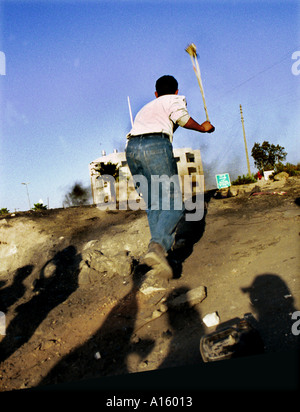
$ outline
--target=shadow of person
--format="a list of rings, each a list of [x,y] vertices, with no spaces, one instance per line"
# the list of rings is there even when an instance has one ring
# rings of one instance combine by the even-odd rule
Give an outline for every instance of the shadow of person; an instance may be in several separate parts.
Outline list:
[[[136,353],[142,358],[146,356],[150,353],[154,345],[154,341],[146,339],[135,343],[130,343],[136,320],[138,310],[137,293],[143,281],[145,272],[149,270],[146,265],[138,265],[133,272],[133,283],[131,289],[108,314],[101,326],[83,345],[74,349],[67,355],[39,382],[38,386],[78,381],[83,379],[96,378],[103,376],[123,375],[129,373],[126,360],[129,354]]]
[[[34,267],[33,265],[27,265],[17,269],[13,279],[13,283],[9,286],[0,289],[0,310],[6,313],[8,309],[24,295],[26,289],[23,282],[31,273]]]
[[[258,318],[254,325],[260,334],[265,346],[265,351],[272,351],[272,352],[299,348],[299,337],[294,335],[291,330],[293,322],[291,316],[297,310],[294,305],[294,300],[288,287],[281,277],[275,274],[266,273],[257,276],[249,287],[241,288],[242,291],[249,294],[250,301]]]
[[[183,304],[176,308],[171,305],[174,297],[179,296],[188,292],[190,288],[183,287],[176,289],[170,293],[166,301],[166,304],[168,308],[167,312],[171,329],[167,332],[173,336],[169,346],[168,354],[158,368],[160,369],[178,366],[188,366],[197,363],[203,363],[199,348],[200,339],[204,332],[204,328],[201,319],[201,313],[188,303]]]
[[[201,239],[205,231],[206,222],[206,217],[209,203],[215,191],[209,191],[204,194],[203,202],[203,216],[200,220],[190,221],[186,219],[187,214],[191,213],[185,209],[184,213],[177,227],[176,232],[174,244],[171,250],[168,254],[168,260],[173,270],[173,278],[180,278],[182,271],[182,263],[192,254],[194,245]]]
[[[49,263],[48,261],[41,271],[40,277],[36,282],[34,291],[38,293],[27,302],[18,306],[16,310],[16,316],[9,324],[6,330],[6,336],[0,343],[0,361],[4,361],[7,358],[31,338],[37,328],[47,316],[50,311],[67,299],[67,297],[77,289],[78,285],[79,262],[81,261],[81,255],[77,254],[75,246],[69,246],[55,255],[51,261],[55,266],[55,270],[49,278],[45,278],[44,270]]]

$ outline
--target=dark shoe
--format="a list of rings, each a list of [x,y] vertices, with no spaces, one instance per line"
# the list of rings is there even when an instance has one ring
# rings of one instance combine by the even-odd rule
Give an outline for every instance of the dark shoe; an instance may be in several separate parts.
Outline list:
[[[173,277],[173,271],[166,257],[166,253],[163,247],[159,244],[155,242],[151,242],[149,246],[148,251],[143,260],[143,263],[150,267],[154,269],[157,274],[158,275],[163,277],[169,279]]]

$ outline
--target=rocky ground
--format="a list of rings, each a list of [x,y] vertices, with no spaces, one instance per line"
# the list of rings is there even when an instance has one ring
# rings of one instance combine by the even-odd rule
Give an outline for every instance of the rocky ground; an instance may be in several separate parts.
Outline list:
[[[78,207],[37,212],[18,213],[0,217],[0,305],[2,328],[0,339],[0,390],[4,392],[108,376],[113,376],[204,363],[199,348],[200,338],[221,326],[207,326],[203,320],[205,315],[215,312],[221,324],[243,318],[246,313],[252,313],[251,322],[262,338],[265,353],[279,353],[297,348],[299,337],[292,333],[292,314],[300,309],[299,266],[299,216],[300,178],[292,177],[276,182],[265,182],[239,187],[232,197],[213,191],[206,193],[206,212],[201,222],[185,222],[179,229],[177,247],[169,257],[175,274],[168,284],[154,282],[149,268],[139,264],[150,238],[146,215],[144,211],[101,211],[94,206]],[[5,319],[5,336],[3,329],[3,319]]]

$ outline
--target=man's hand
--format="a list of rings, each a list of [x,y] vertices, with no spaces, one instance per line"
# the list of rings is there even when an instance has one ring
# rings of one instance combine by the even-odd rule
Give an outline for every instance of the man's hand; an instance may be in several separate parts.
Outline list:
[[[211,133],[215,131],[215,127],[208,121],[203,122],[201,125],[204,129],[204,132],[209,133]]]
[[[194,130],[203,133],[212,133],[215,129],[213,125],[208,121],[206,121],[201,124],[197,123],[192,117],[190,117],[186,124],[183,126],[184,128]]]

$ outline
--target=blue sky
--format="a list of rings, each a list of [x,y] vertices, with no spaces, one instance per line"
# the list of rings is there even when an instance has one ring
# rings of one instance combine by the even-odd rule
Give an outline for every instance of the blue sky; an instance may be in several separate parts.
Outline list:
[[[179,1],[157,0],[139,1],[130,0],[90,1],[19,1],[1,0],[0,5],[0,51],[5,53],[6,74],[0,76],[0,119],[1,123],[0,150],[0,208],[7,207],[10,211],[29,209],[26,189],[22,182],[29,182],[28,188],[32,206],[41,200],[52,208],[61,207],[64,195],[76,181],[90,185],[88,164],[100,156],[102,149],[109,153],[116,149],[123,152],[130,125],[127,96],[130,97],[133,115],[146,103],[154,98],[154,86],[157,78],[165,74],[175,75],[179,83],[179,93],[186,96],[190,114],[200,122],[206,120],[200,91],[189,56],[184,49],[192,41],[197,47],[208,112],[216,131],[207,135],[179,128],[174,135],[174,147],[200,148],[208,184],[215,185],[215,174],[229,172],[232,179],[247,172],[247,167],[239,105],[242,103],[249,156],[254,143],[266,140],[284,146],[288,153],[287,162],[299,163],[300,97],[300,76],[292,74],[292,54],[300,49],[300,9],[298,1]],[[251,172],[257,172],[250,155]]]

